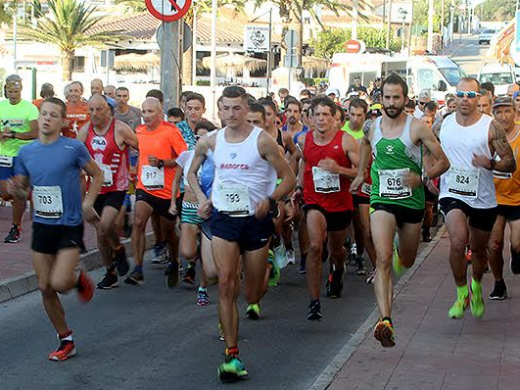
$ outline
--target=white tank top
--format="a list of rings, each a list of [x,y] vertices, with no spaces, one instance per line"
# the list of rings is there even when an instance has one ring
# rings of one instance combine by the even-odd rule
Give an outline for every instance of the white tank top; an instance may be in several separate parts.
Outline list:
[[[461,126],[456,119],[456,113],[449,116],[443,121],[440,132],[441,145],[450,162],[451,166],[449,170],[441,176],[441,187],[440,198],[453,198],[461,200],[473,208],[484,209],[497,207],[493,176],[493,172],[482,167],[475,167],[472,163],[473,155],[485,155],[489,160],[493,158],[489,146],[489,133],[492,117],[483,114],[479,121],[470,126]]]
[[[277,174],[271,164],[262,158],[258,150],[258,138],[263,130],[255,126],[249,136],[240,143],[230,143],[226,141],[227,127],[218,132],[213,157],[215,168],[215,175],[212,192],[212,200],[214,208],[218,211],[227,213],[234,216],[244,216],[253,215],[259,202],[272,194],[276,188]]]

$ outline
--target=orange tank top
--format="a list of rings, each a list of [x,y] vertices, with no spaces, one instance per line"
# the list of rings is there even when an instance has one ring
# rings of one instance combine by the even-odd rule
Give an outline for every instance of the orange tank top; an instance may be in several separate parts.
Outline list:
[[[512,149],[514,157],[517,162],[517,167],[516,171],[512,173],[508,173],[493,171],[494,177],[494,181],[496,192],[496,200],[499,205],[520,206],[520,167],[518,164],[518,157],[520,153],[520,129],[518,129],[513,139],[509,140],[509,143]]]
[[[67,103],[67,113],[66,117],[69,122],[69,126],[62,129],[62,135],[71,138],[76,138],[79,131],[90,119],[88,110],[88,106],[86,102],[82,102],[78,104],[71,104]]]

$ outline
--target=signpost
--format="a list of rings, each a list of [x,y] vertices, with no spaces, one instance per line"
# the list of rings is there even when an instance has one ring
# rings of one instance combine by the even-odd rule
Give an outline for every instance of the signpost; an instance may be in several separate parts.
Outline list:
[[[519,29],[520,23],[520,10],[517,10],[515,16],[515,48],[517,53],[520,53],[520,27]]]
[[[182,85],[181,79],[182,69],[183,37],[182,25],[179,21],[188,11],[193,0],[144,0],[149,11],[153,16],[162,21],[161,31],[158,35],[158,43],[161,50],[161,90],[164,95],[164,108],[167,109],[177,105]]]
[[[298,36],[296,30],[288,30],[284,38],[284,41],[287,46],[287,54],[284,59],[284,66],[288,68],[288,88],[290,92],[291,87],[292,69],[294,67],[298,67],[297,59],[295,51],[298,40]]]

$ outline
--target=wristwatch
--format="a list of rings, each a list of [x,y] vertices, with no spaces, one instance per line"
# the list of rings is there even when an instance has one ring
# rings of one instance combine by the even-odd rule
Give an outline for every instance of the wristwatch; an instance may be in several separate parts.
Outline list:
[[[269,203],[269,213],[271,214],[272,218],[278,218],[280,214],[277,201],[270,197],[268,197]]]
[[[425,187],[427,184],[430,180],[430,179],[427,175],[423,175],[422,178],[422,182]]]
[[[158,163],[158,167],[159,169],[163,168],[165,164],[164,165],[164,160],[159,160]]]

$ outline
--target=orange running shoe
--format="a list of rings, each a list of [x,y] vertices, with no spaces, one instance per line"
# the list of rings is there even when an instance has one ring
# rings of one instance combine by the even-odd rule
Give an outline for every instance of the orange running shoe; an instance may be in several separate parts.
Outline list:
[[[375,339],[382,343],[380,344],[386,348],[393,347],[396,345],[394,337],[394,331],[392,322],[390,318],[385,318],[379,320],[374,329],[374,335]]]
[[[78,298],[82,303],[86,303],[90,302],[94,294],[95,288],[94,283],[87,273],[82,270],[79,275],[77,286]]]
[[[66,360],[70,357],[74,356],[76,353],[74,342],[69,340],[61,340],[60,345],[56,351],[51,352],[49,356],[49,360],[54,361],[62,361]]]

